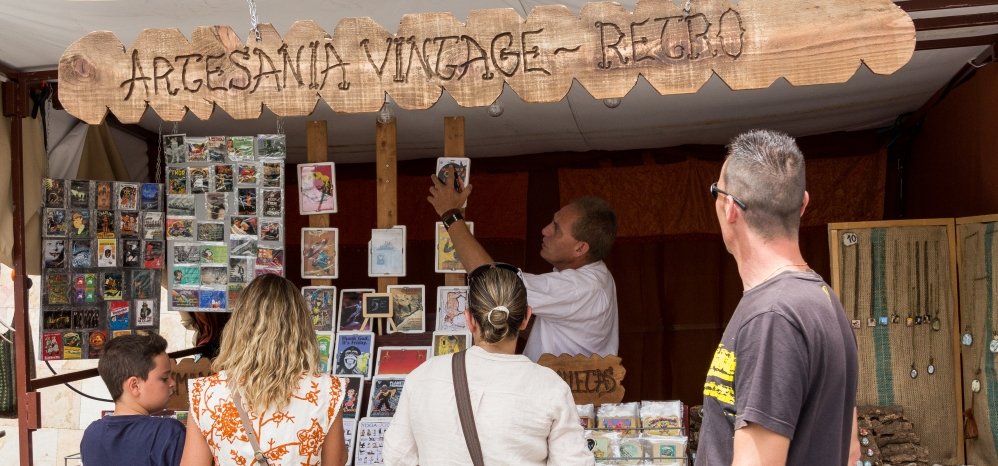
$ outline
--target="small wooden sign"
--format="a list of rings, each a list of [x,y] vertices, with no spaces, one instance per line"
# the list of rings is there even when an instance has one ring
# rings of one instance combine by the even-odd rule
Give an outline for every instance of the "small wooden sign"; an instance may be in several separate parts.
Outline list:
[[[196,363],[192,357],[178,360],[172,361],[172,376],[176,384],[175,391],[173,395],[170,399],[166,409],[178,411],[189,411],[189,402],[188,381],[196,378],[209,376],[213,373],[211,369],[211,360],[207,358],[200,358]]]
[[[619,356],[610,355],[605,357],[597,355],[585,356],[581,355],[571,356],[564,354],[560,356],[555,356],[551,354],[543,354],[537,363],[555,371],[564,379],[571,389],[576,404],[589,404],[618,403],[622,401],[625,390],[621,383],[626,373]]]
[[[109,109],[123,123],[137,123],[149,105],[166,121],[181,121],[188,110],[201,119],[209,118],[217,104],[235,119],[258,119],[264,105],[281,117],[309,115],[321,97],[335,112],[377,112],[387,92],[402,109],[430,109],[445,90],[463,107],[487,106],[497,99],[507,84],[526,102],[556,102],[563,99],[576,79],[595,99],[623,98],[642,76],[661,94],[694,93],[715,73],[733,90],[767,88],[781,76],[795,86],[846,82],[862,63],[877,74],[891,74],[910,61],[916,41],[912,19],[890,0],[787,1],[783,0],[696,0],[686,12],[672,0],[639,0],[632,12],[613,2],[587,3],[578,14],[561,5],[539,5],[524,19],[512,8],[472,11],[464,24],[449,13],[421,13],[404,15],[394,35],[368,17],[340,19],[330,35],[315,21],[297,21],[283,37],[269,24],[260,25],[261,40],[251,33],[244,44],[230,26],[198,27],[189,40],[178,29],[145,29],[129,49],[110,31],[89,33],[66,49],[59,62],[59,97],[67,112],[90,124],[99,124]]]

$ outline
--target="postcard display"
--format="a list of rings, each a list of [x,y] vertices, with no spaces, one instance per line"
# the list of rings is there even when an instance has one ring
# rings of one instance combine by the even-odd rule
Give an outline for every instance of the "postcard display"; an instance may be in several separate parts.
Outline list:
[[[163,184],[43,179],[42,272],[40,352],[42,360],[73,359],[99,359],[108,338],[143,331],[159,332],[160,273],[163,267],[164,240]]]
[[[286,154],[285,135],[191,137],[181,134],[163,136],[163,150],[167,162],[166,173],[166,236],[168,247],[169,311],[227,312],[231,310],[243,288],[256,276],[271,273],[284,276],[284,165]]]

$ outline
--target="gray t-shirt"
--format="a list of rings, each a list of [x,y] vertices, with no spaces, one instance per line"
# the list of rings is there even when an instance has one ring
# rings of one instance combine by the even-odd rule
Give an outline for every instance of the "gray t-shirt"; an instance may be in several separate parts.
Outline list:
[[[838,298],[820,276],[812,272],[785,272],[745,292],[727,327],[709,368],[704,387],[703,421],[696,461],[697,466],[731,465],[732,460],[734,431],[752,422],[791,440],[787,464],[815,466],[826,465],[843,466],[848,460],[858,375],[857,349],[854,335]]]

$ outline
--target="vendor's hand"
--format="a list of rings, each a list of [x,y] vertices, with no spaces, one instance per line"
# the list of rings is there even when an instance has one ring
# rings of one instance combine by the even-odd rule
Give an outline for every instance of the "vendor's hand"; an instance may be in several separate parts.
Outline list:
[[[442,216],[446,212],[452,209],[461,209],[470,195],[473,185],[464,186],[463,181],[459,177],[455,180],[460,188],[460,192],[454,189],[450,182],[444,183],[435,175],[431,175],[431,179],[433,184],[429,189],[430,195],[426,198],[434,208],[438,215]],[[452,169],[448,169],[447,177],[449,181],[456,179]]]

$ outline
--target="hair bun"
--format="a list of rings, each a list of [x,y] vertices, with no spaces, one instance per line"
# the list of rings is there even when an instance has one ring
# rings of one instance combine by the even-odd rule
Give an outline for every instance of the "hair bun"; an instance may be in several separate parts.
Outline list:
[[[505,306],[500,305],[492,308],[488,313],[486,319],[489,323],[496,327],[500,328],[506,326],[510,313],[509,309]],[[493,314],[497,312],[504,314],[501,317],[493,318]]]

